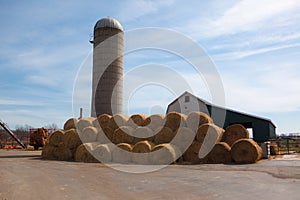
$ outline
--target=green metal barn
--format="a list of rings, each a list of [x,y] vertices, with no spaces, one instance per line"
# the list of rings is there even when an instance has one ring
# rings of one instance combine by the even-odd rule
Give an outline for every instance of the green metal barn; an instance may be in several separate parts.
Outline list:
[[[276,127],[273,122],[269,119],[264,118],[233,110],[214,105],[206,101],[195,96],[188,92],[185,92],[167,106],[167,113],[172,112],[179,112],[187,115],[189,113],[193,111],[199,111],[204,112],[210,115],[213,119],[215,124],[226,129],[229,125],[234,124],[241,124],[251,132],[252,132],[253,138],[256,142],[260,143],[265,142],[272,138],[276,138]]]

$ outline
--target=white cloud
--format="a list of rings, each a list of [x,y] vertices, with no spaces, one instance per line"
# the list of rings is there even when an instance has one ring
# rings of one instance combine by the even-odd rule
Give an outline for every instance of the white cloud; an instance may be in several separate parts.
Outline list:
[[[45,105],[44,103],[40,102],[35,102],[27,100],[23,100],[7,99],[0,99],[0,105],[7,105],[22,106],[40,106]]]
[[[263,29],[287,26],[291,26],[299,21],[299,12],[300,4],[299,0],[274,1],[272,0],[255,1],[251,0],[242,0],[233,5],[232,7],[226,10],[221,11],[213,16],[209,16],[198,18],[194,18],[189,21],[184,27],[178,28],[181,30],[188,33],[192,37],[197,39],[214,37],[228,35],[234,35],[240,33],[249,32],[256,31],[254,32],[260,31]]]
[[[215,31],[215,33],[222,34],[234,34],[241,31],[257,30],[257,28],[261,27],[272,20],[273,17],[287,12],[292,12],[296,10],[300,5],[298,0],[291,0],[279,1],[267,0],[259,1],[247,0],[243,0],[238,3],[230,9],[225,12],[222,16],[212,23],[212,27]]]
[[[213,57],[217,60],[229,60],[229,59],[233,60],[240,59],[251,56],[261,54],[267,53],[280,50],[291,48],[298,47],[300,46],[300,43],[294,43],[296,44],[281,45],[270,47],[260,48],[252,50],[240,51],[225,53],[213,55]]]

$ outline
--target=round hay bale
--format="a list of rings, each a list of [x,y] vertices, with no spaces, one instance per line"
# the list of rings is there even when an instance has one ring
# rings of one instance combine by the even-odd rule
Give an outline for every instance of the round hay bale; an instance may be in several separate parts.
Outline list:
[[[155,130],[159,127],[160,127],[164,126],[165,122],[165,116],[163,115],[158,114],[154,114],[149,116],[145,119],[144,124],[144,126],[146,126],[154,131]]]
[[[62,142],[61,144],[53,149],[53,154],[56,160],[64,161],[68,161],[72,160],[73,156],[71,150],[66,147]]]
[[[77,149],[78,146],[82,144],[82,142],[76,129],[71,129],[67,131],[66,131],[63,138],[63,142],[67,148],[72,149]]]
[[[49,144],[53,146],[57,146],[64,142],[63,140],[64,136],[64,131],[60,130],[57,130],[53,132],[50,136],[49,140]]]
[[[208,163],[216,164],[221,163],[231,163],[232,161],[232,159],[230,151],[231,150],[230,146],[226,143],[222,142],[217,142],[211,151],[208,155],[207,157]]]
[[[211,134],[216,135],[218,135],[218,139],[217,142],[219,142],[222,138],[222,129],[221,129],[217,126],[216,125],[207,123],[202,125],[198,128],[196,136],[196,140],[200,142],[201,143],[203,143],[206,136]]]
[[[56,147],[52,145],[51,146],[48,142],[43,148],[42,152],[41,157],[45,159],[54,160],[56,159],[53,153],[55,148]]]
[[[101,127],[97,118],[95,118],[92,122],[92,127],[94,127],[98,129],[101,129]]]
[[[222,135],[222,139],[223,137],[223,135],[225,131],[223,128],[219,127],[220,131]]]
[[[99,162],[92,154],[93,151],[95,147],[96,143],[85,143],[78,146],[78,148],[76,150],[74,158],[75,158],[75,161],[80,162],[84,162],[95,163]]]
[[[175,163],[177,159],[181,156],[181,152],[180,152],[179,148],[174,145],[170,144],[160,144],[153,147],[151,152],[148,156],[149,164],[157,165],[167,165],[173,163]]]
[[[97,119],[99,124],[102,129],[109,126],[110,121],[112,117],[111,115],[106,114],[102,114],[98,116]]]
[[[243,126],[239,124],[234,124],[226,128],[225,132],[223,134],[221,142],[225,142],[230,146],[232,146],[234,142],[235,142],[240,139],[247,138],[249,138],[249,133],[247,129]]]
[[[196,134],[192,129],[185,127],[179,127],[175,133],[175,136],[171,143],[179,148],[181,152],[185,152],[190,145],[191,145],[195,138]]]
[[[80,134],[80,138],[82,142],[82,143],[95,142],[97,141],[98,132],[99,132],[97,128],[91,126],[89,127],[84,128],[81,135]]]
[[[71,118],[67,120],[64,125],[64,130],[74,129],[73,128],[75,129],[76,127],[77,122],[78,124],[78,119],[76,118]]]
[[[154,144],[150,142],[145,140],[146,141],[141,141],[135,144],[132,149],[133,154],[132,155],[132,161],[137,164],[140,164],[145,165],[149,163],[148,158],[148,156],[154,146]]]
[[[192,112],[188,114],[186,122],[188,127],[194,131],[195,132],[197,132],[198,129],[201,125],[206,124],[208,123],[213,124],[213,121],[211,117],[205,113],[201,112]]]
[[[111,128],[107,127],[103,127],[105,128],[102,128],[102,130],[104,133],[108,140],[112,142],[113,140],[114,132]],[[100,131],[101,133],[101,130]]]
[[[193,141],[192,143],[184,153],[183,156],[183,160],[192,164],[203,163],[205,159],[200,159],[199,156],[199,152],[202,144],[201,143],[197,141]]]
[[[205,158],[208,154],[213,148],[217,142],[220,142],[222,137],[222,133],[221,129],[217,126],[213,124],[204,124],[200,126],[197,132],[197,134],[196,138],[198,142],[202,143],[199,153],[199,155],[200,159]]]
[[[84,128],[91,126],[93,126],[93,121],[96,119],[92,117],[88,117],[90,118],[85,118],[79,119],[79,120],[76,125],[76,128],[79,133],[81,133],[82,132]]]
[[[121,127],[115,130],[113,137],[113,143],[116,144],[123,143],[127,143],[132,144],[134,140],[134,137],[132,136],[133,128],[128,126],[121,126]]]
[[[181,113],[173,112],[171,112],[166,115],[166,119],[165,126],[170,128],[171,129],[173,130],[171,131],[175,131],[180,127],[186,127],[186,117],[187,119],[186,115],[185,115]]]
[[[172,131],[173,130],[168,127],[163,126],[158,128],[156,128],[158,129],[154,131],[155,136],[154,137],[154,142],[155,144],[159,144],[170,143],[175,136],[176,133]]]
[[[239,164],[249,164],[254,163],[261,159],[262,155],[262,150],[260,146],[254,141],[251,139],[239,139],[232,145],[231,150],[231,156],[234,161],[235,162]]]
[[[132,155],[131,150],[132,152],[132,145],[127,143],[121,143],[116,145],[119,148],[114,148],[112,151],[112,159],[114,163],[118,163],[127,164],[132,162],[132,158],[131,160]]]
[[[112,142],[112,138],[111,141],[106,135],[103,129],[101,128],[97,130],[98,132],[96,139],[96,141],[102,144],[110,143]],[[107,128],[111,131],[110,134],[111,139],[113,136],[113,132],[108,127],[104,128],[107,129]]]
[[[147,116],[143,114],[133,114],[135,115],[131,115],[126,124],[126,126],[129,126],[133,128],[137,128],[139,126],[144,126],[146,118],[147,118]]]
[[[133,142],[134,144],[141,141],[146,140],[150,141],[151,142],[153,141],[154,137],[153,137],[154,135],[152,129],[151,129],[147,127],[141,127],[141,126],[133,130],[132,135],[134,136],[134,140]]]
[[[129,118],[129,116],[124,114],[117,114],[113,116],[110,120],[108,124],[108,127],[112,129],[114,131],[120,127],[125,126]]]
[[[94,149],[93,154],[97,160],[103,163],[111,163],[112,161],[112,151],[117,147],[114,144],[110,143],[108,144],[100,144]]]

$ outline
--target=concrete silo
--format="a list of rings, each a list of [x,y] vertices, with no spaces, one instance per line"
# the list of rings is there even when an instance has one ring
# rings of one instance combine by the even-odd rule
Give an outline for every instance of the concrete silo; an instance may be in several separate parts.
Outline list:
[[[123,79],[123,56],[124,44],[123,37],[124,39],[123,29],[120,23],[116,20],[110,17],[107,17],[100,20],[95,24],[94,29],[94,36],[93,43],[94,47],[93,56],[93,70],[92,93],[92,103],[91,116],[94,117],[104,113],[112,115],[118,113],[122,113],[122,101]]]

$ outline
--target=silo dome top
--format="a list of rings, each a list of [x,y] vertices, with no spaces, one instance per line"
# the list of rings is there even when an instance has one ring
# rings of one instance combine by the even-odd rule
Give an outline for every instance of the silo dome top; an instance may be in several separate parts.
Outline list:
[[[94,29],[100,28],[107,27],[115,28],[120,30],[123,31],[123,28],[119,22],[115,19],[111,17],[105,17],[107,18],[103,18],[98,21],[97,22],[95,25]]]

